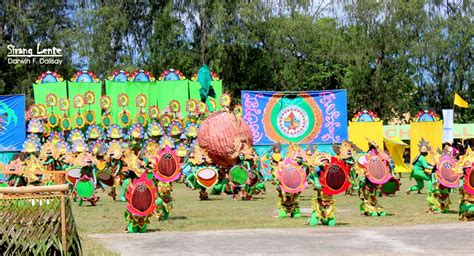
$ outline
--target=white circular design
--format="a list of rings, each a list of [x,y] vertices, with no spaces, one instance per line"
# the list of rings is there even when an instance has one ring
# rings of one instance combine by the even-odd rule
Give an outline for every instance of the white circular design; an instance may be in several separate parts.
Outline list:
[[[308,124],[309,118],[306,112],[302,108],[298,106],[293,105],[284,108],[278,113],[277,120],[278,128],[281,133],[287,137],[291,138],[295,138],[300,136],[304,134],[309,128]]]

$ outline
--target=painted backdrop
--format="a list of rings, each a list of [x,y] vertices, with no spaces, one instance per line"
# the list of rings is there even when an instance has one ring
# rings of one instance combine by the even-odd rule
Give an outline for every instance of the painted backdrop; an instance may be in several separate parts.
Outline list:
[[[291,142],[301,144],[325,144],[329,143],[340,142],[347,139],[347,99],[346,90],[333,90],[331,91],[284,92],[262,91],[242,91],[243,117],[252,130],[254,143],[256,145],[269,145],[279,142],[286,143]]]
[[[25,95],[6,95],[4,96],[0,96],[0,152],[11,151],[20,151],[24,140],[26,135],[25,128]]]

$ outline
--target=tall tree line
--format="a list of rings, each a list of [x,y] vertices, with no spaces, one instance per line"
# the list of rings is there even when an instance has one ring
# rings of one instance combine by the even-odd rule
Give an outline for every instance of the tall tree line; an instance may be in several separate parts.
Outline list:
[[[386,121],[423,108],[431,108],[439,112],[444,108],[452,108],[454,91],[474,103],[473,75],[474,21],[474,2],[466,0],[385,0],[323,0],[317,1],[303,0],[221,1],[213,0],[161,1],[84,1],[65,4],[61,1],[3,1],[0,6],[0,68],[0,94],[25,93],[31,98],[31,84],[39,73],[47,69],[56,70],[68,79],[77,69],[88,68],[105,80],[109,71],[120,68],[128,70],[145,67],[157,76],[166,68],[177,68],[188,76],[196,72],[200,65],[207,63],[223,80],[225,89],[238,101],[241,90],[303,90],[348,89],[349,113],[368,108],[378,113]],[[61,47],[65,54],[62,66],[48,66],[8,65],[6,61],[6,45],[13,44],[19,47],[30,47],[39,42],[46,46]],[[474,110],[457,111],[456,122],[474,121]]]

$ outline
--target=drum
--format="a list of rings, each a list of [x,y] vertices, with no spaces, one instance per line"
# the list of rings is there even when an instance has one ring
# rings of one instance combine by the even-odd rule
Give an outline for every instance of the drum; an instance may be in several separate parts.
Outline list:
[[[77,194],[82,200],[86,200],[86,201],[90,199],[94,196],[94,192],[95,186],[92,179],[87,177],[83,177],[83,178],[78,179],[76,183],[75,188]]]
[[[394,177],[391,177],[386,183],[381,186],[381,191],[383,195],[387,196],[391,195],[395,195],[396,192],[400,190],[400,184],[399,180]]]
[[[102,170],[97,172],[97,179],[102,183],[105,185],[112,187],[114,184],[114,178],[109,171],[105,170]]]
[[[240,166],[236,165],[230,169],[229,176],[230,181],[235,184],[237,185],[241,185],[245,184],[248,180],[249,179],[249,175],[248,171],[244,168]]]
[[[253,186],[257,184],[260,180],[260,176],[255,171],[251,171],[249,174],[249,186]]]
[[[81,177],[81,167],[77,166],[72,166],[74,167],[67,168],[66,171],[66,178],[67,180],[70,184],[75,185],[76,181]]]
[[[198,184],[206,188],[209,188],[216,184],[218,180],[218,172],[216,168],[214,167],[200,167],[196,172],[196,180]]]

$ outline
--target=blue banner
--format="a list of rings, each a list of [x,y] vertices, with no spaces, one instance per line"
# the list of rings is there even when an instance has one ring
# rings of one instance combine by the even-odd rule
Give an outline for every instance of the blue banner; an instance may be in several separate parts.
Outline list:
[[[25,95],[5,95],[0,97],[0,152],[11,151],[20,151],[24,140],[26,135],[25,116]]]
[[[332,90],[328,91],[286,92],[260,91],[242,91],[243,117],[252,130],[254,143],[256,145],[271,145],[277,142],[286,143],[290,142],[300,144],[318,144],[339,143],[347,139],[348,135],[347,130],[347,97],[346,90]]]

